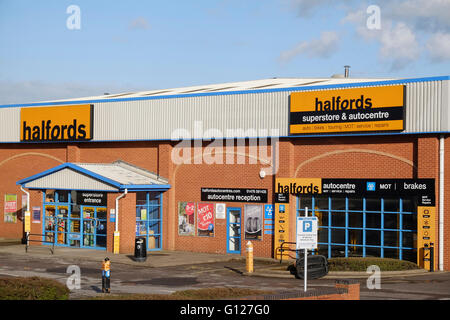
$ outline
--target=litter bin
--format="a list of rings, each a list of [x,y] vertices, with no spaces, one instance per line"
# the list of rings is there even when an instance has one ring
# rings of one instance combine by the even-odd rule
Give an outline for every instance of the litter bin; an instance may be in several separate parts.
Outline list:
[[[135,252],[134,257],[135,261],[142,262],[146,261],[147,256],[146,243],[146,239],[144,238],[136,238],[135,241]]]

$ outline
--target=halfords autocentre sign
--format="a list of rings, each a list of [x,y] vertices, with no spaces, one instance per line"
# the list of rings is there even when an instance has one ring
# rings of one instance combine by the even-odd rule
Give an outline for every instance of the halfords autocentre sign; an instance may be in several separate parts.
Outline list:
[[[415,197],[418,199],[418,205],[427,206],[435,206],[435,179],[332,179],[310,178],[276,178],[275,192],[278,199],[282,193],[285,198],[289,199],[288,194],[301,195],[321,195],[333,197],[390,197],[394,196]]]
[[[401,85],[391,86],[314,91],[292,93],[290,98],[289,131],[290,135],[305,134],[380,131],[399,131],[404,130],[404,116],[405,86]]]
[[[21,109],[21,142],[52,141],[66,141],[89,140],[93,138],[93,105],[75,105],[73,106],[43,107],[29,107]]]

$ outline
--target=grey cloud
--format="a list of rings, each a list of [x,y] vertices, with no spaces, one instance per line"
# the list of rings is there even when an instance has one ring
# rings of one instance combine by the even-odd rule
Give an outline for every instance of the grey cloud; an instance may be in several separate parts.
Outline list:
[[[0,80],[0,104],[21,104],[26,103],[46,101],[77,98],[93,96],[100,96],[107,92],[108,93],[112,93],[127,92],[127,88],[117,85],[92,85],[76,83],[51,83],[40,81],[21,81],[11,82],[13,81]]]
[[[138,17],[129,22],[129,29],[136,30],[136,29],[140,29],[145,30],[150,29],[150,25],[147,19],[143,17]]]

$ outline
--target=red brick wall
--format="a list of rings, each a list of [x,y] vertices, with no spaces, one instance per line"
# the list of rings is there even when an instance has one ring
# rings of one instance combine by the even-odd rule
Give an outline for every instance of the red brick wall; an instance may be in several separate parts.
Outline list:
[[[245,188],[268,189],[269,199],[271,203],[272,188],[273,184],[273,177],[268,175],[262,180],[259,175],[261,168],[267,168],[268,165],[257,160],[255,164],[250,164],[250,160],[247,156],[241,159],[244,164],[238,164],[238,155],[242,153],[236,146],[233,151],[235,153],[234,160],[234,164],[226,164],[226,155],[222,156],[224,164],[208,164],[204,163],[195,165],[193,160],[190,164],[183,164],[175,167],[171,180],[172,186],[172,191],[175,195],[175,202],[173,206],[174,210],[169,214],[175,214],[174,224],[169,225],[174,229],[175,239],[175,249],[180,250],[195,251],[217,253],[226,253],[227,249],[227,245],[226,241],[227,237],[227,226],[226,219],[215,219],[215,232],[213,237],[183,236],[178,236],[178,202],[189,201],[198,203],[201,202],[201,187],[218,188]],[[272,235],[265,235],[262,230],[262,240],[252,240],[255,256],[261,256],[270,257],[272,252]],[[248,240],[245,240],[244,231],[245,203],[224,202],[227,207],[234,207],[241,208],[241,253],[245,255],[245,247]],[[246,145],[244,154],[252,154]],[[194,151],[191,152],[192,156],[194,156]],[[254,204],[259,205],[263,206],[263,204]]]
[[[446,135],[445,142],[445,147],[444,145],[445,151],[444,160],[445,162],[444,181],[444,246],[445,244],[444,251],[444,270],[450,270],[450,137]]]
[[[154,172],[168,179],[173,188],[163,194],[163,249],[226,253],[226,220],[216,220],[214,237],[178,236],[178,201],[193,201],[197,203],[201,201],[201,187],[236,188],[264,188],[269,190],[269,202],[271,200],[275,176],[268,175],[263,180],[259,176],[260,169],[267,166],[258,161],[256,164],[249,164],[249,159],[245,157],[245,164],[236,164],[238,157],[234,157],[235,164],[199,164],[179,165],[172,163],[171,157],[174,144],[169,142],[118,142],[113,143],[85,143],[66,145],[62,144],[2,145],[0,149],[0,174],[2,181],[0,185],[0,237],[9,238],[22,238],[23,224],[5,224],[3,215],[4,201],[4,193],[18,194],[18,207],[20,207],[22,193],[15,183],[19,180],[43,171],[67,161],[80,162],[98,162],[109,163],[119,159]],[[430,136],[420,138],[412,136],[379,136],[296,139],[280,139],[279,146],[278,177],[364,178],[435,178],[438,191],[438,145],[438,138]],[[135,194],[131,194],[120,201],[120,210],[121,252],[131,253],[134,249],[135,215]],[[271,257],[273,251],[272,236],[263,234],[263,241],[253,241],[255,256]],[[112,251],[112,235],[114,224],[108,222],[108,248]],[[119,194],[108,195],[108,220],[109,222],[109,210],[115,206],[114,200]],[[445,222],[445,238],[448,244],[450,240],[450,217]],[[42,206],[41,197],[37,192],[32,198],[32,206]],[[450,164],[450,139],[446,138],[446,165]],[[240,207],[244,218],[244,203],[226,203],[228,207]],[[291,195],[291,222],[295,217],[295,200]],[[450,269],[449,250],[446,250],[445,263],[446,269]],[[445,179],[446,191],[450,190],[450,174],[446,174]],[[294,241],[295,224],[291,223],[290,241]],[[242,235],[241,250],[244,255],[246,242]],[[445,198],[445,207],[450,208],[450,197]],[[42,230],[41,225],[32,224],[32,228]],[[250,153],[247,147],[244,152]]]
[[[17,194],[17,204],[18,214],[21,215],[22,195],[25,195],[16,184],[17,181],[49,169],[66,161],[66,149],[64,145],[58,145],[40,144],[30,145],[9,144],[0,146],[0,237],[13,239],[22,238],[23,234],[23,227],[22,218],[18,219],[18,223],[4,223],[4,204],[5,194]],[[41,199],[32,197],[31,206],[42,206]],[[33,231],[38,225],[33,225]]]

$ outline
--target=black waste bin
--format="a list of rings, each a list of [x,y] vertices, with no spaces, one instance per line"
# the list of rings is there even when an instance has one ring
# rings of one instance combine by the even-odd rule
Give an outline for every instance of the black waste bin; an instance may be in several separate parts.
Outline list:
[[[322,277],[328,274],[328,262],[326,257],[321,255],[308,255],[307,260],[307,273],[308,279],[317,279]],[[302,279],[304,278],[304,259],[303,257],[296,260],[296,270],[297,272],[296,277]]]
[[[147,256],[146,243],[146,239],[144,238],[136,238],[135,241],[135,252],[134,257],[135,261],[142,262],[146,261]]]

